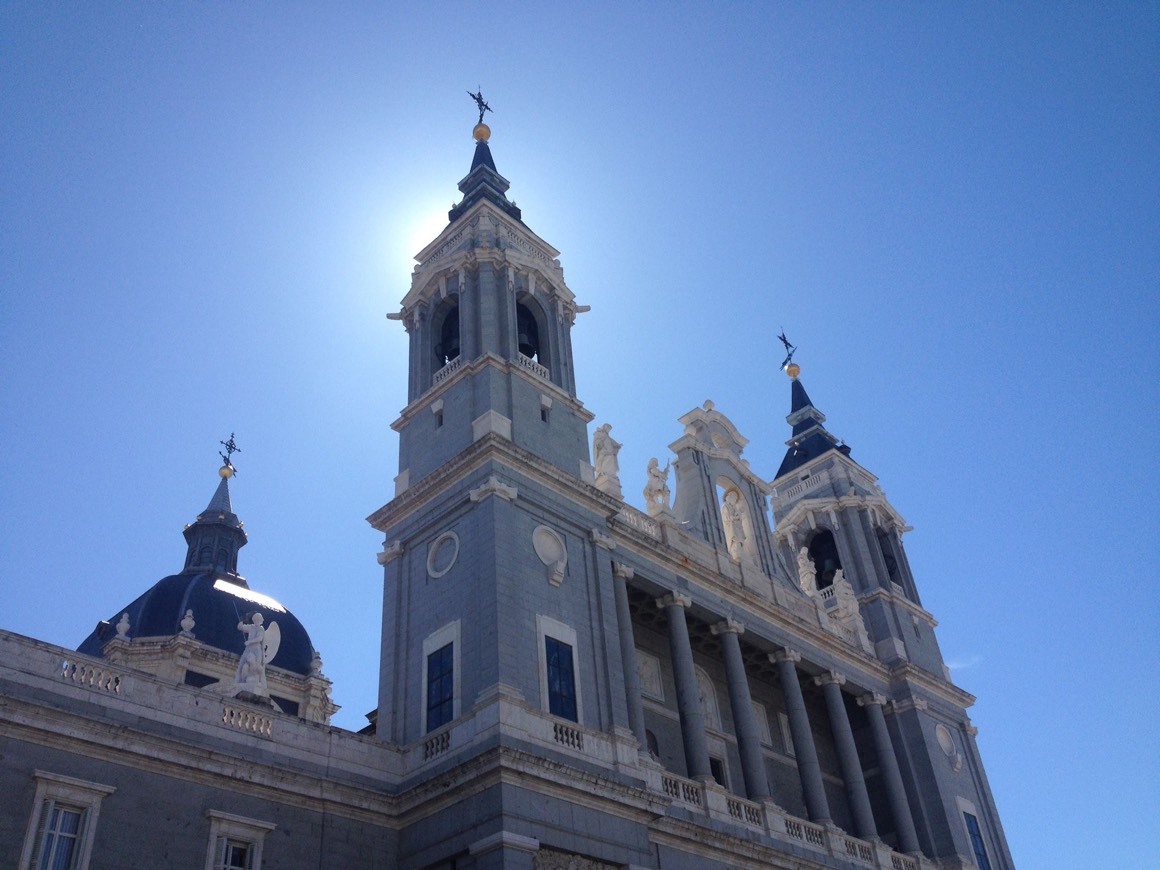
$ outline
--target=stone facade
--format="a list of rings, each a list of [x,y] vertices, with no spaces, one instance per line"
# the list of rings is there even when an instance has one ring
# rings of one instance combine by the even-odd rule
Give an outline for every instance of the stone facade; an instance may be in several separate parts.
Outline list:
[[[408,405],[393,426],[401,438],[396,495],[368,519],[383,535],[384,596],[378,706],[370,729],[356,734],[326,725],[331,708],[319,672],[300,678],[316,699],[295,717],[245,695],[233,697],[182,682],[171,667],[139,663],[193,642],[180,634],[135,654],[131,637],[113,638],[104,657],[85,656],[0,632],[0,730],[3,746],[0,852],[24,867],[73,836],[78,867],[230,867],[230,857],[267,867],[534,868],[952,868],[1012,866],[966,711],[974,698],[951,683],[900,543],[906,526],[871,476],[827,432],[799,382],[792,384],[789,454],[775,480],[765,481],[741,458],[747,441],[710,401],[682,416],[671,459],[674,501],[658,481],[647,514],[624,503],[607,441],[589,452],[590,414],[576,396],[570,331],[580,312],[553,249],[528,229],[493,164],[484,126],[449,226],[422,252],[400,312],[411,346]],[[78,812],[79,830],[56,835],[48,808]]]

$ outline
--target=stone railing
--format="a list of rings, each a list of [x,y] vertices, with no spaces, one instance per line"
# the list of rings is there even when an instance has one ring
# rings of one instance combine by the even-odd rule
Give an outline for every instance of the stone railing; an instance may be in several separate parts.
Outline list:
[[[563,723],[558,722],[553,724],[553,735],[555,742],[580,752],[584,752],[584,736],[582,731],[578,728],[567,725]]]
[[[644,513],[628,505],[624,505],[620,510],[615,519],[634,529],[660,541],[661,535],[659,524]]]
[[[828,475],[824,473],[817,473],[812,475],[807,479],[783,491],[777,492],[777,499],[780,501],[794,498],[811,489],[828,479]]]
[[[66,659],[61,662],[61,678],[66,681],[102,691],[117,694],[121,692],[122,676],[118,673],[84,662],[71,661]]]
[[[424,741],[423,752],[424,760],[429,760],[442,754],[450,748],[451,738],[451,730],[446,730],[428,738]]]
[[[516,360],[521,367],[529,371],[544,380],[550,381],[550,373],[547,368],[521,353],[518,353]]]
[[[230,727],[264,737],[271,737],[273,730],[273,718],[255,711],[233,706],[227,703],[223,704],[222,723]]]
[[[448,378],[462,367],[462,357],[460,356],[454,359],[435,372],[432,381],[432,386],[437,385]]]
[[[755,827],[765,828],[764,817],[761,805],[740,798],[729,796],[727,800],[727,806],[730,816],[736,820]]]
[[[661,774],[661,785],[663,793],[669,797],[682,803],[698,808],[703,807],[705,803],[703,787],[697,782],[670,774]]]

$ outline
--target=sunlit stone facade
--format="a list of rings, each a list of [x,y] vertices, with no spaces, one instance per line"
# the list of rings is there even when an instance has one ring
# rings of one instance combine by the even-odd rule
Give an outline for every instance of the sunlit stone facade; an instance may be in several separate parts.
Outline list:
[[[494,163],[483,126],[448,227],[418,255],[411,288],[397,314],[410,340],[408,403],[396,422],[401,455],[394,496],[368,519],[383,535],[383,628],[377,709],[362,734],[330,727],[329,687],[316,655],[299,639],[297,672],[254,654],[247,676],[241,635],[257,636],[252,622],[230,625],[238,647],[199,641],[198,613],[186,631],[176,610],[170,635],[136,636],[132,616],[86,643],[84,655],[0,632],[0,726],[3,742],[0,854],[34,867],[67,850],[74,866],[480,868],[1010,868],[1012,864],[966,711],[973,698],[951,683],[901,541],[907,527],[871,474],[831,434],[798,378],[790,381],[787,456],[771,482],[742,459],[747,438],[709,401],[677,420],[669,461],[651,467],[643,512],[624,503],[613,427],[597,426],[576,394],[570,332],[583,308],[565,283],[557,252],[524,224]],[[279,615],[253,597],[266,632]]]

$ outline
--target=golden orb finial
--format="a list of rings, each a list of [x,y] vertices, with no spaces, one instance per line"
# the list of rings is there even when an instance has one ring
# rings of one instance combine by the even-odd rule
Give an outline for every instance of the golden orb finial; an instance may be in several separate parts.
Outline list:
[[[472,134],[475,141],[480,142],[488,142],[491,134],[490,127],[486,124],[480,121],[473,129],[473,133]]]
[[[227,464],[219,468],[218,474],[223,479],[229,479],[234,475],[235,471],[233,467]]]
[[[791,362],[785,368],[787,375],[792,379],[796,380],[800,372],[800,367],[798,364]]]

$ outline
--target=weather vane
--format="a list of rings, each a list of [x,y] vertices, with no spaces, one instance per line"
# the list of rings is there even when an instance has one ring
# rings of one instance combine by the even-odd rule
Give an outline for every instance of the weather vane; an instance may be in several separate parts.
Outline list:
[[[219,451],[219,455],[222,459],[226,467],[233,471],[236,475],[237,469],[232,465],[231,457],[234,452],[241,452],[237,446],[235,440],[235,434],[231,433],[229,440],[218,442],[226,449],[225,454]]]
[[[473,93],[469,91],[467,93],[475,100],[479,113],[479,123],[482,124],[485,112],[493,111],[482,96],[481,89],[477,89],[477,92]]]
[[[778,337],[778,338],[784,346],[787,352],[787,355],[780,366],[784,370],[788,368],[792,361],[793,355],[797,348],[789,342],[784,333],[784,328]]]

